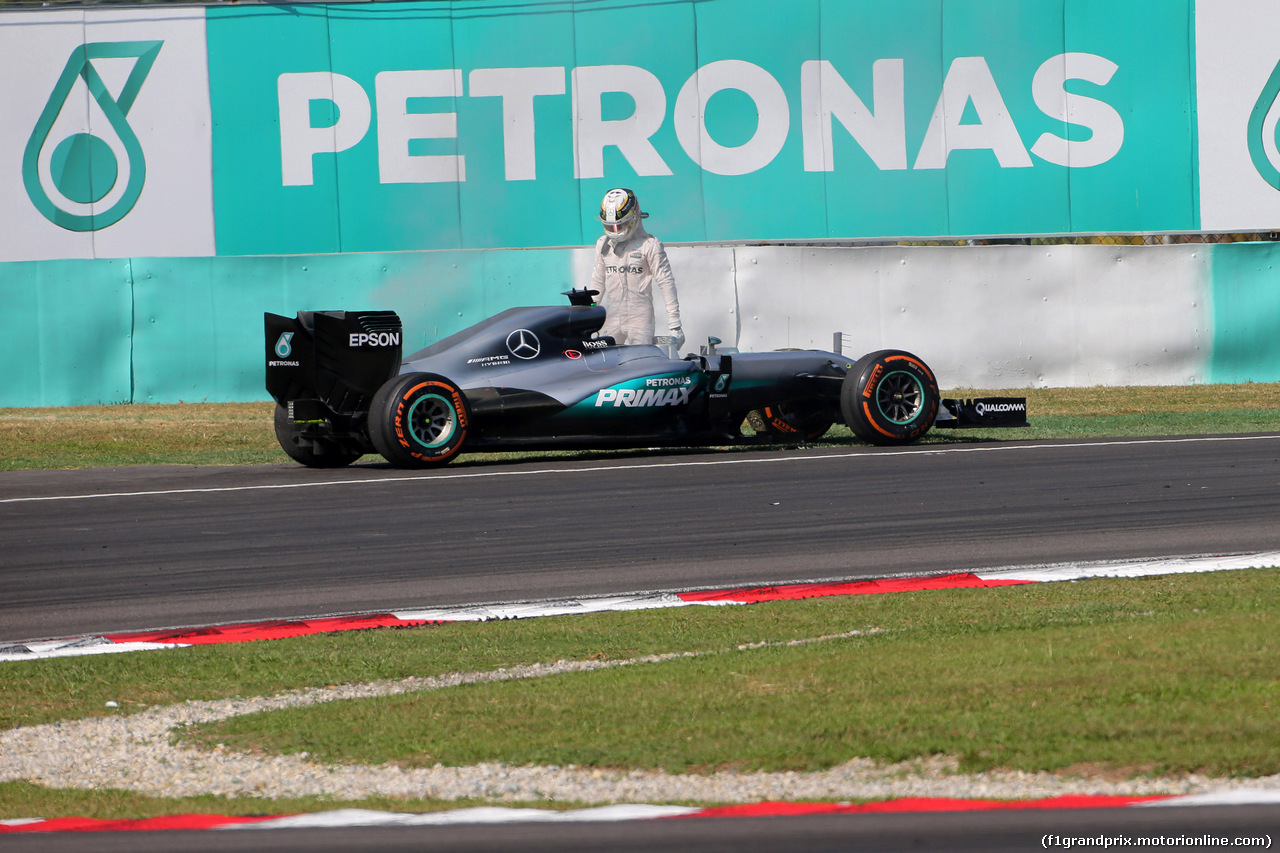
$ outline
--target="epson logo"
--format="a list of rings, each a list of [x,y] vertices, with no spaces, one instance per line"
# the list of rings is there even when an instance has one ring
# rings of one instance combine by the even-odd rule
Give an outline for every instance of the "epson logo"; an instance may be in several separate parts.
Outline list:
[[[401,342],[401,332],[377,332],[375,333],[350,333],[349,338],[349,347],[355,348],[362,347],[377,347],[398,346]]]
[[[980,417],[989,414],[993,414],[1013,412],[1026,412],[1026,407],[1025,403],[1006,403],[994,404],[978,402],[975,405],[976,414]]]

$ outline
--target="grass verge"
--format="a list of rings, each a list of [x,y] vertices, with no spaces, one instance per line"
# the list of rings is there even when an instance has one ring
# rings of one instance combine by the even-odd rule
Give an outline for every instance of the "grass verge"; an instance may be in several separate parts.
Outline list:
[[[813,769],[861,756],[891,761],[936,754],[958,755],[964,768],[1110,769],[1123,774],[1200,772],[1248,777],[1280,773],[1280,678],[1274,569],[1253,572],[788,602],[739,608],[703,608],[341,634],[157,653],[77,658],[0,665],[0,728],[138,710],[153,705],[569,659],[621,659],[674,651],[722,652],[656,665],[359,702],[234,719],[187,735],[250,750],[310,753],[321,760],[425,764],[486,760],[698,771],[717,769]],[[271,404],[0,409],[0,470],[140,464],[250,464],[287,462],[270,429]],[[1280,422],[1280,384],[1141,389],[1052,389],[1017,392],[1028,395],[1033,429],[1013,432],[932,433],[932,442],[1254,432],[1272,432]],[[0,818],[67,815],[118,818],[187,813],[294,813],[335,807],[328,800],[161,799],[114,791],[67,791],[0,782]],[[783,642],[875,626],[883,634],[796,648],[736,649],[743,644]],[[461,804],[371,799],[342,805],[422,812]],[[848,434],[834,431],[827,443],[855,443]]]
[[[284,463],[289,461],[276,443],[272,423],[273,402],[227,404],[121,405],[54,408],[0,408],[0,470],[95,467],[141,464],[224,465]],[[1039,389],[990,392],[961,389],[946,391],[945,396],[1026,395],[1032,428],[1020,430],[932,431],[925,441],[932,443],[1102,437],[1266,432],[1280,429],[1280,383],[1170,387]],[[837,426],[819,444],[857,444],[847,428]],[[503,461],[532,454],[463,454],[461,465],[485,459]],[[540,456],[582,456],[586,453],[536,453]]]
[[[128,791],[113,789],[102,790],[52,789],[23,782],[0,782],[0,819],[78,817],[102,820],[133,820],[188,814],[206,814],[238,816],[287,815],[322,812],[339,807],[333,800],[316,797],[267,800],[256,798],[233,798],[214,796],[171,798],[150,797]],[[359,800],[342,801],[340,807],[384,812],[423,813],[487,805],[488,801],[468,800],[393,799],[386,797],[372,797]],[[560,802],[504,803],[507,808],[529,807],[547,809],[568,809],[576,805]]]
[[[657,617],[613,617],[593,622],[594,643],[564,652],[578,659],[619,630],[635,645],[655,643],[654,651],[724,650],[718,654],[584,673],[343,702],[234,718],[206,727],[199,739],[244,751],[307,752],[322,762],[423,766],[492,762],[658,769],[681,773],[713,770],[814,771],[862,756],[889,763],[938,754],[959,757],[961,770],[1051,771],[1091,762],[1165,773],[1256,776],[1280,771],[1280,682],[1276,680],[1280,618],[1273,599],[1280,570],[1234,573],[832,599],[753,607],[749,614],[682,610]],[[738,649],[739,641],[829,635],[872,626],[884,632],[805,645]]]
[[[1190,773],[1248,777],[1280,773],[1279,614],[1273,600],[1280,570],[1270,570],[836,598],[735,607],[693,608],[336,634],[239,645],[6,664],[0,687],[0,727],[100,714],[120,714],[187,699],[269,694],[286,689],[495,668],[539,661],[628,658],[667,652],[707,652],[700,658],[256,714],[184,731],[183,737],[245,751],[310,753],[312,760],[412,766],[490,761],[700,772],[714,770],[815,770],[862,756],[888,762],[939,754],[958,757],[962,770],[1010,769],[1150,775]],[[333,808],[333,801],[195,800],[156,800],[127,793],[53,791],[14,782],[0,786],[0,818],[63,815],[123,817],[192,811],[282,813]],[[738,647],[822,636],[872,627],[883,633],[798,646]],[[398,801],[374,807],[413,811],[442,807],[439,803]]]

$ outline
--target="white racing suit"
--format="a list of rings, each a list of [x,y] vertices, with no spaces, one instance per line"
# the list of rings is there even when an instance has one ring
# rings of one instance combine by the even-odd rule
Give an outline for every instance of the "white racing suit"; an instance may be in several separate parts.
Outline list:
[[[617,344],[653,344],[655,340],[655,320],[653,294],[655,284],[661,291],[665,302],[669,329],[677,331],[681,326],[678,301],[673,274],[663,244],[639,224],[627,240],[614,242],[605,234],[597,240],[595,264],[590,287],[600,293],[599,300],[606,308],[606,319],[599,335],[614,337]]]

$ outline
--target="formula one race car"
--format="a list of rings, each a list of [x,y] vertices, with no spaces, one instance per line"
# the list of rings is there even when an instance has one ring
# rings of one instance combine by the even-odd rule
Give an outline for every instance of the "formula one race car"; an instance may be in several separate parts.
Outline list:
[[[857,437],[876,445],[900,445],[920,439],[932,426],[971,427],[1025,426],[1025,398],[941,400],[934,374],[919,357],[898,350],[878,350],[853,361],[838,352],[807,350],[743,353],[719,347],[713,337],[700,353],[674,358],[658,346],[617,346],[612,338],[596,336],[605,319],[605,308],[591,303],[596,292],[574,290],[565,306],[512,308],[401,359],[401,321],[392,311],[301,311],[293,318],[266,313],[266,388],[277,403],[274,430],[289,457],[309,467],[341,467],[375,451],[396,467],[417,468],[446,464],[462,451],[528,448],[586,448],[725,445],[752,442],[800,443],[821,437],[836,421],[848,425]],[[754,425],[749,436],[741,430],[745,420]]]

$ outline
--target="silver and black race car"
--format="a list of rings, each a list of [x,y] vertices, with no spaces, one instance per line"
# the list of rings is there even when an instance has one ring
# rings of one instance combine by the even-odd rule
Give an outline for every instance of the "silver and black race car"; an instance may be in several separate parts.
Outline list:
[[[1010,427],[1027,425],[1025,397],[941,400],[935,375],[919,357],[900,350],[880,350],[853,360],[836,351],[800,350],[748,353],[721,347],[714,337],[698,353],[676,358],[658,346],[617,346],[611,337],[597,337],[606,309],[593,303],[594,291],[568,291],[569,305],[509,309],[402,359],[402,321],[391,311],[300,311],[295,318],[265,314],[266,389],[277,403],[274,428],[282,448],[293,459],[310,467],[339,467],[375,451],[397,467],[416,468],[446,464],[461,452],[526,448],[587,448],[724,445],[767,442],[797,444],[819,438],[837,421],[846,424],[858,438],[876,445],[900,445],[918,440],[933,427]]]

